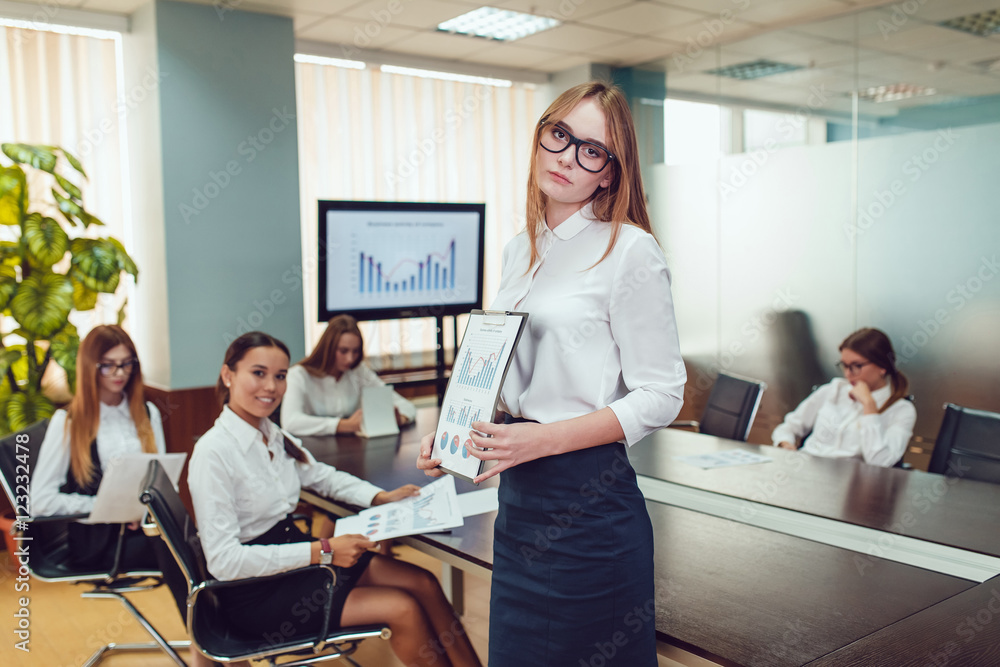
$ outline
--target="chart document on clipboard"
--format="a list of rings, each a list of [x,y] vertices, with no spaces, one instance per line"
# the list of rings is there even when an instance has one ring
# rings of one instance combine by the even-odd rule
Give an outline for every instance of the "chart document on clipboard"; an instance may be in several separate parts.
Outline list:
[[[471,445],[471,424],[476,421],[491,421],[495,412],[503,382],[528,317],[527,313],[518,312],[473,310],[461,344],[455,358],[451,376],[444,395],[431,458],[442,460],[441,469],[469,482],[481,472],[483,462],[470,454],[466,446],[467,441]]]

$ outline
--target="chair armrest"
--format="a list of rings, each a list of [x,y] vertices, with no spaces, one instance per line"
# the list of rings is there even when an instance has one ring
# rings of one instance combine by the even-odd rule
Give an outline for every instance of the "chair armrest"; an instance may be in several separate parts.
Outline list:
[[[696,431],[699,430],[700,425],[699,421],[695,420],[677,420],[668,425],[668,428],[694,428]]]
[[[39,517],[29,517],[25,522],[32,523],[47,523],[61,521],[74,521],[88,517],[90,513],[80,513],[78,514],[45,516]]]

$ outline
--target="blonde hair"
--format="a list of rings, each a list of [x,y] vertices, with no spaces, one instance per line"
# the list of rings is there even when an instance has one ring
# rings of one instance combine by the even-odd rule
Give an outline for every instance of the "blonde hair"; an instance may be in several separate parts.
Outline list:
[[[592,196],[593,212],[597,219],[613,226],[607,249],[595,265],[604,260],[613,250],[623,224],[634,225],[653,235],[646,204],[646,199],[640,173],[637,142],[632,117],[623,92],[616,86],[598,81],[578,85],[562,93],[546,110],[535,129],[528,179],[526,209],[526,229],[531,245],[530,269],[539,259],[535,241],[545,226],[545,196],[537,185],[535,156],[538,150],[543,123],[560,121],[585,99],[592,99],[604,113],[607,125],[608,149],[615,157],[606,168],[611,169],[611,181],[607,188],[599,187]]]

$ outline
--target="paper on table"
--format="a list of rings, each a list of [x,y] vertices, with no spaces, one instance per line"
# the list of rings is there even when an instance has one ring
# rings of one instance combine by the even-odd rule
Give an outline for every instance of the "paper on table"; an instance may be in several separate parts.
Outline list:
[[[741,449],[732,449],[713,453],[699,455],[674,457],[678,460],[704,469],[753,464],[771,461],[771,458]]]
[[[80,523],[128,523],[141,520],[147,508],[139,499],[141,485],[151,461],[158,460],[165,470],[172,483],[177,487],[187,453],[172,453],[162,454],[139,453],[123,455],[114,458],[104,467],[102,479],[90,515]]]
[[[399,433],[399,428],[395,418],[394,397],[394,389],[390,386],[371,386],[362,388],[361,402],[362,414],[362,422],[359,435],[366,438],[375,438]]]
[[[490,487],[460,494],[458,496],[458,502],[463,517],[467,517],[499,510],[498,497],[498,487]]]
[[[377,541],[409,535],[440,531],[463,525],[464,521],[458,505],[453,476],[446,476],[421,488],[420,495],[366,509],[354,516],[338,519],[335,526],[335,537],[347,534],[361,534],[373,541]]]

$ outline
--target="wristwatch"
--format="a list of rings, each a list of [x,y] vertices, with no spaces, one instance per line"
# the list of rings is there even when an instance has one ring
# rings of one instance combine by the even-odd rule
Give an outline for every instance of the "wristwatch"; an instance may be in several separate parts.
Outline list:
[[[332,565],[334,551],[328,539],[324,538],[320,539],[321,548],[319,560],[319,563],[323,565]]]

